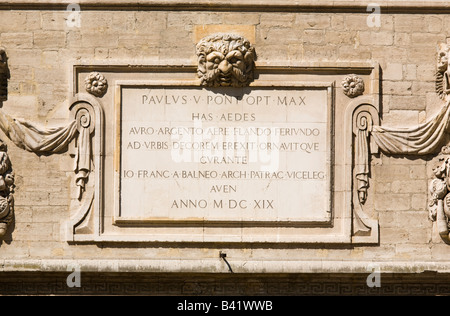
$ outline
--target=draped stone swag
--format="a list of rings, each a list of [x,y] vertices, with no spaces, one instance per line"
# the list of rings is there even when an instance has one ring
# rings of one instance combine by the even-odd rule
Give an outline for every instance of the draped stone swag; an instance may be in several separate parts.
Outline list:
[[[370,138],[382,153],[393,155],[422,155],[433,154],[438,151],[449,128],[450,114],[450,101],[448,101],[438,114],[425,123],[411,128],[402,128],[384,127],[374,123],[371,118],[373,114],[363,111],[359,112],[356,118],[354,150],[354,173],[357,198],[361,207],[366,201],[369,184],[370,162]],[[93,131],[93,126],[89,112],[85,109],[79,109],[73,120],[65,126],[48,128],[22,119],[15,119],[0,110],[0,128],[9,139],[18,147],[38,155],[49,155],[64,152],[72,140],[77,138],[76,155],[74,170],[76,177],[76,184],[78,188],[78,198],[81,200],[91,169],[92,160],[91,135]],[[363,232],[368,232],[371,228],[363,211],[355,209],[355,219],[356,231]]]
[[[354,152],[355,158],[355,177],[357,181],[357,190],[359,194],[360,203],[364,204],[368,185],[370,155],[369,154],[369,144],[368,139],[370,135],[374,142],[383,153],[391,155],[424,155],[436,153],[438,149],[442,144],[443,139],[449,127],[450,113],[450,101],[448,101],[438,114],[425,123],[411,128],[399,128],[385,127],[378,125],[359,127],[356,132]]]
[[[441,110],[437,115],[427,122],[416,127],[410,128],[391,128],[379,126],[373,126],[372,137],[382,152],[389,154],[396,155],[400,154],[407,155],[425,155],[435,153],[437,149],[441,146],[444,135],[448,130],[450,115],[450,100]]]
[[[371,126],[366,117],[357,120],[360,124],[355,131],[354,154],[354,170],[357,194],[360,205],[365,204],[369,179],[370,166],[369,137],[371,137],[374,143],[382,153],[393,155],[420,155],[435,154],[439,152],[445,137],[448,132],[450,122],[450,99],[441,110],[433,117],[425,123],[411,128],[401,128],[385,127],[378,125]],[[369,229],[369,225],[366,225],[363,218],[356,222],[358,230],[363,231]],[[448,235],[448,229],[446,228],[441,235]],[[355,209],[357,220],[359,212]]]
[[[85,189],[85,184],[88,178],[91,167],[91,139],[89,129],[85,127],[79,128],[75,119],[66,126],[50,128],[40,126],[22,119],[15,119],[0,110],[0,128],[11,141],[18,147],[27,151],[32,152],[38,155],[48,155],[60,153],[66,150],[70,142],[78,135],[77,142],[77,149],[74,170],[76,174],[76,181],[79,191],[78,197],[80,200]]]
[[[385,127],[378,125],[374,125],[369,128],[360,128],[356,131],[355,152],[355,174],[361,204],[365,202],[365,197],[364,193],[368,186],[369,166],[370,158],[368,140],[370,134],[374,142],[383,153],[391,155],[424,155],[436,153],[438,149],[442,144],[443,139],[449,128],[450,112],[450,101],[448,101],[438,114],[425,123],[411,128],[399,128]]]

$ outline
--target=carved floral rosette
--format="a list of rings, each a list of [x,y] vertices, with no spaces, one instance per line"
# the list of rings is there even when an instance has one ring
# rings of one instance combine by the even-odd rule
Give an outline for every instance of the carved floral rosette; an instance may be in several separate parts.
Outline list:
[[[450,214],[450,146],[444,146],[437,158],[438,162],[437,166],[433,169],[434,176],[435,178],[430,181],[429,186],[430,196],[428,208],[429,210],[429,216],[432,221],[436,222],[439,233],[444,240],[450,241],[449,236],[450,222],[449,224]]]
[[[103,97],[106,93],[108,89],[108,84],[107,80],[104,75],[101,74],[97,72],[92,72],[86,77],[85,82],[85,87],[87,92],[97,97]]]
[[[351,98],[354,98],[363,94],[365,90],[364,80],[360,77],[354,74],[352,74],[345,77],[342,82],[342,86],[344,94]]]

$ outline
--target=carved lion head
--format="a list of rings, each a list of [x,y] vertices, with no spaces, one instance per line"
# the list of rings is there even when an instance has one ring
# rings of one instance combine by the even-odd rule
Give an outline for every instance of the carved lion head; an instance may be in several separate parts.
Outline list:
[[[242,87],[247,86],[253,81],[256,56],[255,51],[248,40],[241,36],[232,34],[214,34],[204,38],[198,43],[196,48],[198,59],[198,75],[201,79],[202,85],[210,87],[228,86],[237,87]]]

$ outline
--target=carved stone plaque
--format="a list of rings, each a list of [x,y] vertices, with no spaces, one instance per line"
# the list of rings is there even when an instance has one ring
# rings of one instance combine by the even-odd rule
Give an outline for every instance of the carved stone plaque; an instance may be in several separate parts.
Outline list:
[[[152,86],[144,87],[122,86],[119,120],[120,124],[117,143],[120,147],[120,173],[116,181],[117,189],[115,222],[139,221],[148,222],[169,221],[208,222],[287,222],[291,224],[309,222],[330,223],[332,210],[332,189],[331,150],[333,142],[332,109],[330,90],[326,87],[308,88],[275,88],[271,87],[206,89],[198,87],[169,86],[164,87]]]
[[[102,74],[108,80],[108,89],[101,98],[83,94],[88,103],[92,105],[91,114],[96,126],[92,142],[94,164],[82,198],[72,200],[71,220],[67,222],[67,241],[72,242],[135,242],[324,243],[342,244],[378,242],[378,224],[366,210],[370,210],[373,202],[368,179],[367,153],[371,144],[367,136],[372,125],[378,123],[378,65],[362,63],[311,64],[293,66],[260,65],[255,80],[245,87],[222,86],[212,87],[203,86],[197,75],[197,66],[171,66],[157,65],[134,68],[126,66],[78,66],[74,68],[77,81],[74,90],[84,92],[85,80],[94,71]],[[349,98],[339,83],[350,74],[358,75],[365,84],[365,94]]]

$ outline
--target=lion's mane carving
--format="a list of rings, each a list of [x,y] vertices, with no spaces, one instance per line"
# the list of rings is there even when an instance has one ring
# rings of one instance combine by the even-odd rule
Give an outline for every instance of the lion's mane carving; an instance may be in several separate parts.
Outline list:
[[[223,34],[219,33],[208,36],[204,38],[198,43],[196,48],[198,59],[198,75],[203,86],[212,87],[228,86],[237,87],[244,87],[249,85],[254,79],[254,75],[255,61],[257,57],[254,49],[248,40],[241,36],[232,34]]]

